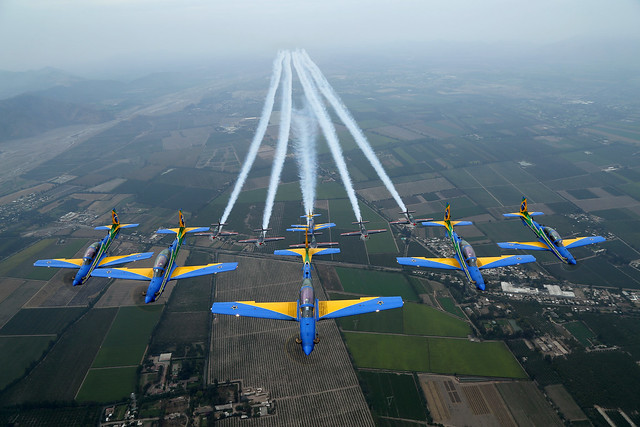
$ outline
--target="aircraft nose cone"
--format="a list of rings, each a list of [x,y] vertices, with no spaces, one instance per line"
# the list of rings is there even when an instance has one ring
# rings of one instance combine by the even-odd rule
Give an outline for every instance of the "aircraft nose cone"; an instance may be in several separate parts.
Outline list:
[[[308,356],[313,350],[313,345],[303,345],[303,349],[304,353]]]
[[[577,263],[575,259],[573,258],[568,258],[568,264],[572,265],[576,265]]]
[[[485,289],[485,284],[483,283],[478,282],[476,285],[477,285],[477,288],[484,291]]]
[[[148,296],[148,294],[145,298],[145,304],[146,304],[150,303],[154,301],[154,298],[152,296]]]
[[[73,286],[76,286],[82,284],[82,280],[77,278],[75,278],[73,282]]]

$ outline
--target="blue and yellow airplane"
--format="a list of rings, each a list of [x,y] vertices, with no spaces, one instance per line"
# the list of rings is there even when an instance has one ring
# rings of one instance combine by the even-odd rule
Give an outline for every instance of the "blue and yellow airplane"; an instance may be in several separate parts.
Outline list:
[[[73,286],[81,285],[85,283],[97,267],[108,267],[134,261],[150,258],[154,252],[142,253],[136,253],[128,255],[107,257],[107,252],[111,244],[118,236],[121,229],[137,227],[140,224],[120,224],[116,211],[112,210],[112,225],[94,227],[97,230],[108,230],[107,235],[100,241],[94,243],[89,246],[81,259],[51,259],[39,260],[34,263],[34,266],[47,267],[72,268],[79,269],[73,281]]]
[[[483,257],[477,257],[471,245],[466,241],[459,237],[453,228],[456,225],[472,225],[471,221],[450,221],[450,205],[447,204],[443,221],[422,222],[423,226],[434,226],[445,227],[455,251],[454,258],[398,257],[397,262],[402,265],[444,269],[460,270],[464,272],[466,278],[480,290],[485,290],[485,283],[480,270],[514,265],[536,261],[534,257],[529,255],[515,256]]]
[[[150,303],[154,301],[161,295],[169,281],[218,273],[237,269],[237,263],[214,263],[205,265],[177,267],[176,260],[180,249],[187,233],[202,232],[208,230],[208,227],[185,227],[183,214],[179,210],[179,228],[161,229],[155,233],[162,234],[176,234],[176,238],[168,248],[160,252],[155,261],[153,268],[102,268],[94,270],[94,276],[133,280],[150,281],[146,294],[145,303]]]
[[[308,243],[308,234],[305,232],[305,249],[295,249],[275,250],[274,255],[301,256],[303,261],[303,277],[298,300],[291,302],[276,302],[258,303],[254,301],[215,302],[212,307],[212,313],[229,315],[296,321],[300,323],[300,335],[297,341],[306,355],[310,355],[314,347],[319,341],[316,331],[316,322],[322,320],[373,312],[401,307],[403,302],[401,297],[368,297],[352,300],[318,301],[314,293],[311,273],[312,269],[311,260],[314,255],[336,254],[341,251],[337,248],[311,248]]]
[[[316,236],[322,234],[317,231],[337,226],[335,223],[327,223],[315,224],[315,217],[321,216],[312,212],[310,212],[306,215],[302,215],[301,218],[306,218],[306,224],[294,224],[286,231],[294,231],[305,232],[305,240],[308,240],[310,235],[310,241],[303,244],[298,244],[290,245],[291,248],[305,248],[307,245],[311,248],[316,248],[322,246],[338,245],[338,242],[326,242],[318,243],[316,240]]]
[[[576,265],[576,260],[567,249],[603,242],[607,239],[600,236],[581,237],[563,240],[557,231],[550,227],[541,225],[530,217],[544,214],[541,212],[528,212],[527,201],[526,197],[523,197],[519,212],[503,214],[506,217],[518,217],[522,220],[523,224],[533,231],[538,238],[538,241],[530,242],[501,242],[497,244],[502,248],[508,249],[543,250],[551,251],[555,256],[563,262],[572,265]]]

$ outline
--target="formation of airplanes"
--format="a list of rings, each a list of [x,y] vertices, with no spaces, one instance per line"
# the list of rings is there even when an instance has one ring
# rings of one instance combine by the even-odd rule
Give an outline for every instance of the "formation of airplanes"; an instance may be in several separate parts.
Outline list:
[[[530,255],[517,255],[493,257],[477,257],[474,250],[470,244],[459,236],[454,230],[454,225],[462,226],[467,225],[473,225],[471,221],[451,221],[450,216],[450,206],[448,203],[445,208],[444,221],[439,221],[423,222],[422,225],[429,226],[445,227],[447,235],[451,241],[454,251],[454,258],[448,258],[402,257],[397,257],[397,262],[402,265],[425,267],[431,268],[459,270],[463,271],[467,280],[481,290],[485,290],[485,283],[480,270],[534,262],[535,258]]]
[[[338,242],[318,242],[315,236],[322,235],[321,230],[336,227],[335,223],[316,223],[315,219],[320,215],[310,212],[300,217],[306,220],[305,224],[294,224],[286,231],[303,232],[305,239],[303,244],[292,244],[289,249],[275,250],[274,255],[302,257],[302,282],[297,300],[288,302],[261,302],[249,301],[215,302],[211,308],[212,314],[222,314],[235,316],[297,321],[301,327],[297,341],[306,355],[310,355],[319,340],[316,330],[316,323],[321,320],[381,311],[401,307],[403,302],[401,297],[367,297],[349,300],[318,301],[312,283],[312,256],[317,255],[339,254],[341,249],[331,247]],[[157,300],[171,281],[235,270],[239,263],[215,263],[193,266],[178,266],[176,262],[178,254],[187,234],[192,233],[197,236],[208,236],[212,241],[217,238],[236,235],[236,232],[223,231],[224,224],[219,222],[207,227],[186,227],[182,212],[178,211],[179,223],[177,228],[159,229],[157,234],[176,234],[174,241],[157,255],[153,267],[147,268],[116,267],[122,264],[152,257],[154,252],[139,253],[117,256],[107,256],[108,250],[122,228],[133,228],[139,224],[120,224],[117,214],[112,210],[112,225],[100,226],[95,230],[107,230],[107,235],[100,241],[93,243],[86,250],[82,259],[49,259],[35,261],[34,266],[70,268],[78,268],[78,272],[73,281],[73,286],[82,285],[92,276],[119,279],[149,281],[144,303],[151,303]],[[478,257],[471,245],[454,231],[454,226],[472,225],[470,221],[451,221],[451,206],[447,203],[443,221],[433,221],[429,219],[415,219],[409,209],[400,213],[406,218],[391,223],[413,228],[419,224],[429,227],[444,227],[453,249],[453,258],[398,257],[397,261],[400,265],[462,271],[469,282],[482,291],[486,286],[480,270],[522,264],[537,261],[532,255],[508,255],[493,257]],[[531,242],[502,242],[497,244],[504,249],[540,250],[550,251],[563,262],[576,265],[576,260],[567,249],[606,241],[602,236],[594,236],[564,239],[551,227],[541,225],[531,218],[543,212],[528,212],[527,199],[523,197],[519,212],[504,214],[505,217],[517,217],[536,234],[538,240]],[[360,228],[356,231],[341,233],[342,236],[358,236],[365,242],[371,234],[386,233],[387,229],[367,230],[365,226],[369,221],[362,220],[352,223]],[[240,243],[253,243],[259,248],[268,242],[284,240],[284,237],[267,237],[268,228],[253,230],[259,233],[256,239],[239,240]]]

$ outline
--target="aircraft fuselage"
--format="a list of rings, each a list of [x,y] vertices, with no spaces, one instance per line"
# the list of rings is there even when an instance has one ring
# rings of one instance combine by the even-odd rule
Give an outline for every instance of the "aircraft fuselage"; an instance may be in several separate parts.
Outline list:
[[[184,233],[182,230],[178,235],[178,236],[170,246],[159,253],[154,263],[153,272],[153,276],[149,284],[145,298],[145,303],[149,303],[153,302],[161,295],[170,279],[171,275],[176,267],[176,259],[184,239]]]
[[[100,241],[94,243],[88,247],[83,256],[83,262],[78,271],[73,281],[73,286],[82,285],[87,281],[93,271],[106,255],[111,243],[118,237],[120,230],[119,226],[114,229],[112,228],[106,236]]]
[[[522,215],[521,218],[523,224],[533,231],[541,242],[545,244],[556,257],[563,262],[572,265],[576,265],[576,260],[568,250],[563,246],[562,239],[556,231],[550,227],[543,226],[535,221],[529,216]]]
[[[458,236],[451,225],[447,225],[447,233],[449,236],[454,249],[454,256],[458,261],[467,279],[479,289],[481,290],[485,290],[485,283],[482,275],[477,265],[477,258],[475,252],[470,244]]]

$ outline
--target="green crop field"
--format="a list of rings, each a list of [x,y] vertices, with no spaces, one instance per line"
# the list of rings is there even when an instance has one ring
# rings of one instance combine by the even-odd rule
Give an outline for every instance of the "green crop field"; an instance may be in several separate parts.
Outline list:
[[[526,378],[527,376],[503,342],[473,342],[462,339],[444,338],[431,338],[408,336],[345,332],[345,340],[357,366],[363,368],[384,369],[406,371],[430,372],[446,374],[458,374],[497,377]]]
[[[42,354],[47,348],[49,344],[53,340],[53,336],[39,336],[35,337],[0,337],[0,366],[3,366],[0,370],[0,390],[12,381],[21,376],[29,366],[30,364],[39,359]]]
[[[352,331],[361,331],[395,333],[402,333],[412,335],[445,336],[452,337],[465,337],[471,333],[470,326],[465,322],[432,307],[420,304],[406,303],[402,308],[350,317],[341,318],[337,321],[342,329]]]
[[[76,399],[81,402],[114,402],[122,400],[128,397],[136,388],[136,367],[122,367],[120,368],[94,369],[90,369],[81,388],[77,395]]]
[[[444,310],[452,314],[461,318],[465,318],[464,314],[461,309],[457,306],[452,298],[448,297],[438,297],[437,300]]]
[[[69,239],[63,244],[54,244],[55,239],[44,239],[9,258],[4,262],[11,262],[13,266],[6,271],[8,276],[37,280],[49,280],[60,270],[57,268],[52,268],[34,267],[33,263],[38,259],[63,258],[71,258],[88,243],[88,239]],[[4,269],[4,264],[0,266],[0,270]]]
[[[363,388],[365,390],[367,401],[370,403],[372,411],[375,415],[389,417],[420,420],[426,420],[426,416],[420,394],[421,392],[417,386],[415,381],[413,375],[389,373],[379,373],[367,371],[359,371],[358,375],[364,383]]]
[[[120,307],[115,319],[93,363],[92,368],[138,365],[142,358],[152,331],[158,321],[163,308],[163,305],[147,305],[143,306],[134,306]]]
[[[167,310],[174,311],[209,311],[210,305],[212,277],[210,275],[181,280],[173,290],[171,297],[167,306]],[[184,265],[204,265],[212,262],[210,254],[198,251],[191,251]]]
[[[357,294],[384,296],[400,296],[407,301],[419,301],[419,297],[404,275],[400,273],[395,273],[336,267],[336,271],[340,279],[344,291]]]
[[[6,276],[19,265],[27,261],[33,260],[34,263],[36,259],[36,255],[51,245],[57,240],[54,239],[44,239],[28,247],[4,260],[0,265],[0,277]]]
[[[77,391],[81,385],[86,373],[94,359],[116,313],[117,309],[113,308],[93,309],[67,330],[41,363],[34,369],[30,375],[5,391],[0,397],[0,401],[8,405],[29,402],[54,401],[68,401],[73,400]]]
[[[203,342],[207,340],[211,321],[211,314],[209,311],[205,312],[171,312],[169,311],[164,314],[153,335],[149,350],[151,354],[173,351],[182,346],[189,345],[195,342]]]
[[[37,335],[58,334],[62,330],[70,323],[81,315],[86,309],[83,307],[71,307],[69,308],[47,308],[25,309],[20,310],[0,331],[0,335]]]
[[[570,322],[563,325],[583,346],[588,347],[591,345],[590,339],[594,337],[594,333],[585,326],[581,321],[576,321],[574,322]]]

